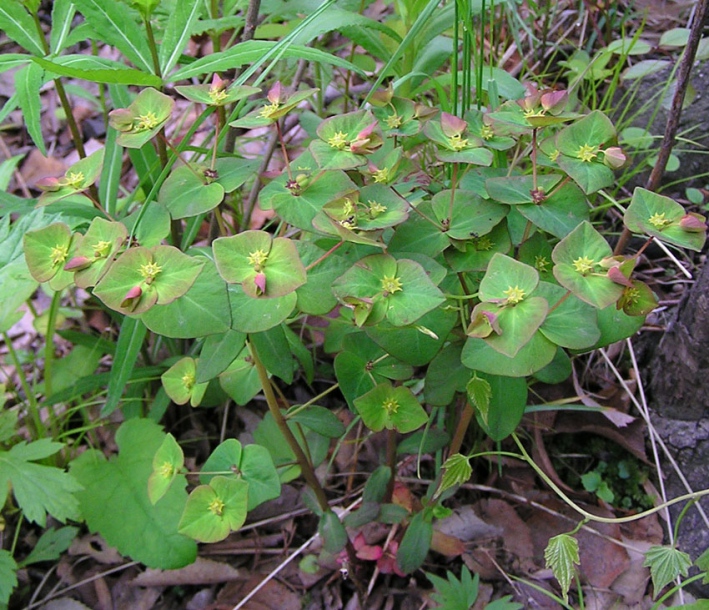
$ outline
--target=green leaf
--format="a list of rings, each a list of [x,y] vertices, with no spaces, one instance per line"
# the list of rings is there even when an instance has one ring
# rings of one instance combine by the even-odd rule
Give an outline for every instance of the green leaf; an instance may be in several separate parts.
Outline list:
[[[145,337],[147,333],[147,328],[140,320],[131,318],[123,318],[121,328],[111,369],[106,402],[102,408],[101,415],[105,417],[111,414],[118,406],[126,385],[132,374]]]
[[[173,219],[179,219],[196,216],[210,211],[218,206],[224,198],[224,189],[222,185],[216,182],[210,182],[204,175],[205,168],[182,165],[173,170],[163,184],[158,195],[158,200],[165,205]]]
[[[140,149],[150,140],[155,137],[169,119],[175,103],[172,98],[150,87],[142,90],[127,108],[116,108],[109,113],[109,125],[120,132],[117,139],[119,145],[132,149]]]
[[[490,375],[480,371],[479,376],[488,383],[491,392],[487,417],[483,419],[481,409],[476,410],[476,417],[481,426],[494,441],[501,441],[512,433],[518,426],[524,414],[528,393],[526,381],[521,377],[506,377],[498,375]]]
[[[156,246],[152,248],[134,247],[126,250],[112,265],[96,286],[93,293],[108,306],[121,313],[137,315],[146,311],[156,304],[165,306],[186,293],[195,281],[206,261],[184,254],[173,246]]]
[[[196,364],[194,359],[190,357],[184,357],[177,362],[166,371],[161,377],[162,384],[166,392],[173,402],[180,405],[186,404],[188,402],[193,406],[198,406],[202,399],[207,388],[207,383],[196,384]]]
[[[108,221],[100,217],[95,217],[76,249],[74,257],[67,262],[68,268],[75,268],[74,281],[78,287],[85,289],[94,286],[104,274],[128,237],[126,227],[121,223]]]
[[[0,28],[9,38],[13,40],[30,53],[37,56],[45,56],[45,51],[33,19],[25,9],[19,0],[4,0],[0,5]]]
[[[271,375],[275,375],[281,378],[284,382],[289,384],[293,381],[294,365],[294,360],[282,326],[280,325],[259,333],[250,334],[250,339],[266,369]]]
[[[440,485],[437,491],[437,495],[441,494],[452,487],[465,483],[469,480],[472,474],[472,468],[467,457],[458,453],[450,456],[444,463],[442,467],[444,470]]]
[[[76,537],[79,531],[78,527],[70,526],[66,526],[58,529],[50,528],[45,531],[38,540],[28,556],[20,563],[21,567],[45,561],[56,561],[62,553],[66,551]]]
[[[94,31],[107,43],[115,47],[122,53],[140,70],[151,75],[153,69],[152,62],[145,32],[137,24],[138,20],[134,18],[135,13],[124,3],[116,2],[106,2],[102,0],[78,0],[74,2]]]
[[[287,238],[275,237],[264,231],[246,231],[237,235],[219,238],[213,242],[214,257],[220,274],[228,283],[240,283],[244,293],[253,298],[261,297],[265,299],[287,296],[307,281],[306,271],[300,259],[294,242]]]
[[[18,567],[10,552],[4,549],[0,549],[0,603],[7,604],[13,591],[17,586],[18,582],[16,574]]]
[[[237,356],[219,376],[219,381],[222,388],[238,405],[244,405],[262,390],[260,379],[256,370],[248,346],[243,342],[239,342],[242,347]]]
[[[196,338],[226,332],[231,324],[231,317],[229,299],[226,284],[219,275],[213,262],[207,258],[199,257],[205,264],[189,290],[183,295],[167,305],[156,305],[143,314],[141,318],[145,324],[152,332],[174,338]]]
[[[148,495],[151,503],[154,505],[165,495],[184,465],[184,455],[182,449],[172,434],[168,433],[155,454],[152,463],[152,471],[148,479]]]
[[[174,82],[185,80],[208,73],[220,72],[249,64],[254,64],[262,60],[269,54],[277,55],[280,59],[301,59],[309,63],[316,63],[336,66],[363,75],[362,71],[351,63],[333,54],[300,45],[291,45],[286,48],[279,47],[279,43],[270,41],[254,40],[239,43],[225,51],[214,53],[195,61],[171,75],[170,80]]]
[[[75,494],[83,488],[74,477],[59,468],[32,463],[48,457],[62,449],[64,445],[48,439],[43,439],[27,444],[24,440],[7,451],[0,451],[0,505],[4,505],[10,484],[18,505],[23,511],[25,518],[44,527],[48,513],[61,522],[79,518],[79,507]]]
[[[561,587],[564,600],[568,600],[568,593],[572,579],[576,570],[575,566],[580,565],[579,550],[578,542],[575,537],[565,533],[552,537],[549,541],[544,554],[546,566],[551,569],[554,575]]]
[[[162,41],[158,48],[159,61],[162,74],[168,74],[177,63],[183,50],[190,39],[193,27],[199,16],[203,6],[199,0],[185,0],[175,3],[169,14]]]
[[[34,63],[25,66],[17,71],[15,75],[15,87],[18,104],[22,111],[24,123],[34,143],[43,155],[48,156],[42,134],[41,119],[41,108],[40,89],[44,82],[44,70]]]
[[[433,533],[433,529],[430,516],[425,509],[415,514],[408,526],[398,549],[396,560],[398,566],[403,572],[408,574],[419,568],[423,563],[430,548]]]
[[[257,444],[249,444],[242,448],[241,443],[235,439],[227,439],[218,446],[203,465],[199,481],[203,484],[209,484],[215,476],[224,476],[234,478],[241,478],[249,484],[247,509],[250,511],[263,502],[279,497],[281,488],[279,477],[272,459],[267,449]]]
[[[344,526],[335,512],[331,510],[327,510],[322,515],[319,522],[318,531],[323,541],[323,548],[328,552],[332,554],[338,554],[345,546],[348,539],[347,533]]]
[[[626,37],[619,39],[613,40],[605,49],[606,52],[622,55],[643,55],[649,53],[653,48],[651,44],[642,40],[631,37]],[[662,45],[662,40],[660,44]]]
[[[244,293],[241,285],[229,285],[228,290],[232,315],[232,328],[241,332],[248,333],[260,332],[278,325],[288,317],[294,309],[297,301],[296,293],[292,292],[281,297],[269,298],[254,298]]]
[[[488,381],[474,374],[467,384],[465,388],[471,403],[477,410],[483,422],[487,425],[490,406],[490,400],[492,396],[492,389]]]
[[[207,337],[204,342],[197,365],[196,376],[196,382],[202,383],[214,378],[226,370],[229,365],[233,362],[242,350],[245,344],[246,334],[230,329],[224,333],[214,334]]]
[[[330,410],[317,405],[310,405],[304,409],[299,406],[292,407],[294,412],[286,414],[286,418],[290,421],[296,422],[307,427],[317,433],[328,438],[340,438],[345,432],[345,426],[335,414]]]
[[[605,268],[601,264],[612,257],[612,251],[608,243],[593,227],[589,222],[583,222],[556,245],[552,253],[552,258],[555,264],[553,271],[555,277],[560,284],[569,290],[578,298],[600,309],[616,302],[622,294],[624,288],[610,279]]]
[[[447,571],[447,580],[438,576],[426,572],[426,577],[430,580],[436,590],[431,596],[432,600],[439,605],[435,607],[439,610],[469,610],[475,603],[478,597],[479,581],[479,575],[477,574],[473,577],[467,567],[463,566],[461,573],[461,578],[459,581],[452,572]]]
[[[143,419],[133,419],[122,424],[115,437],[120,453],[107,461],[99,451],[86,451],[71,463],[71,472],[86,489],[78,495],[82,512],[91,531],[100,533],[108,543],[122,553],[153,568],[174,569],[193,563],[197,549],[195,542],[177,531],[179,519],[187,500],[185,475],[178,475],[161,501],[153,506],[148,495],[148,480],[153,469],[153,460],[166,435],[156,423]]]
[[[200,485],[191,492],[179,525],[179,532],[201,542],[217,542],[226,538],[231,532],[239,529],[246,519],[249,484],[243,480],[217,476],[210,481],[209,485]]]
[[[39,282],[45,282],[50,280],[63,269],[64,265],[68,258],[72,242],[72,237],[70,227],[63,223],[53,223],[41,229],[27,232],[24,237],[23,243],[27,265],[34,279]]]
[[[470,337],[465,342],[461,356],[462,363],[468,368],[494,375],[502,375],[514,377],[525,377],[539,371],[551,362],[556,354],[557,347],[540,332],[536,332],[531,340],[521,348],[513,359],[494,349],[483,339]]]
[[[551,309],[540,328],[542,334],[557,345],[571,349],[586,349],[594,346],[600,337],[600,332],[597,321],[597,309],[572,295],[567,296],[567,291],[557,285],[546,282],[540,282],[534,294],[543,297],[548,302]]]
[[[670,64],[668,60],[652,59],[650,60],[642,60],[625,69],[621,74],[621,80],[636,80],[665,70]]]
[[[158,87],[162,86],[162,80],[156,76],[138,70],[127,68],[79,68],[42,58],[34,57],[33,62],[48,72],[55,75],[84,80],[97,83],[129,85],[152,87]],[[61,61],[67,62],[66,56]]]
[[[54,0],[52,8],[52,26],[50,30],[50,49],[52,54],[58,55],[66,48],[68,36],[71,30],[72,22],[76,12],[76,8],[71,0]]]
[[[486,235],[507,215],[509,208],[492,201],[483,199],[473,192],[459,189],[454,193],[447,189],[436,194],[431,201],[433,212],[443,228],[444,233],[449,239],[467,240],[472,237]],[[451,198],[453,198],[453,203],[451,208]]]
[[[646,552],[643,566],[650,568],[654,591],[653,598],[657,598],[663,588],[668,584],[676,579],[680,576],[686,577],[692,564],[690,556],[684,552],[672,547],[655,545]]]
[[[680,204],[669,198],[642,188],[635,188],[631,202],[624,216],[624,223],[630,231],[648,234],[662,241],[684,248],[688,248],[695,251],[702,251],[706,238],[706,226],[704,217],[697,214],[686,214],[684,209]]]
[[[390,382],[385,381],[353,401],[357,412],[361,415],[365,425],[374,431],[380,431],[384,429],[395,429],[402,433],[412,432],[425,424],[428,419],[428,416],[410,389],[404,386],[393,387]]]
[[[453,400],[456,392],[466,392],[466,385],[471,376],[471,371],[461,363],[462,342],[451,343],[443,348],[430,363],[426,373],[424,389],[425,402],[433,406],[448,406]]]

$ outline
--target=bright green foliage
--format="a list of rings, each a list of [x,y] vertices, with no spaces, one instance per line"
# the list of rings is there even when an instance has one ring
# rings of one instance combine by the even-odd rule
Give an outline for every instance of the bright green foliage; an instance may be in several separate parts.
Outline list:
[[[427,577],[435,587],[436,592],[431,595],[431,599],[437,604],[436,610],[470,610],[477,600],[479,585],[479,574],[472,576],[467,567],[463,566],[459,580],[451,571],[447,571],[445,579],[430,573],[426,573]],[[484,606],[487,610],[521,610],[522,606],[510,600],[510,596],[506,596]]]
[[[447,459],[443,465],[444,473],[437,493],[440,494],[449,489],[457,485],[463,484],[469,480],[472,474],[472,468],[468,458],[460,454],[454,454]]]
[[[46,561],[55,561],[68,549],[79,532],[79,528],[72,526],[66,526],[58,529],[50,528],[43,533],[28,556],[19,564],[23,567],[35,563]],[[0,582],[2,582],[2,576],[0,576]]]
[[[659,595],[662,589],[668,584],[676,579],[680,576],[687,576],[692,563],[691,559],[688,554],[673,547],[656,545],[650,548],[646,553],[643,565],[650,568],[655,598]]]
[[[109,115],[111,126],[119,132],[117,143],[128,148],[139,148],[154,137],[164,126],[170,117],[174,104],[174,99],[151,88],[145,88],[127,108],[113,110]]]
[[[61,443],[54,442],[50,439],[42,439],[29,443],[23,441],[14,446],[8,451],[0,451],[0,505],[4,506],[11,487],[14,496],[26,519],[42,526],[46,525],[47,513],[63,523],[68,519],[78,519],[80,512],[76,495],[82,488],[82,484],[77,478],[59,468],[35,463],[55,454],[65,446]]]
[[[180,360],[171,367],[161,376],[161,380],[166,392],[173,402],[181,405],[189,402],[191,406],[199,406],[207,388],[207,383],[196,383],[196,371],[197,365],[195,360],[189,357],[185,357]]]
[[[388,382],[383,382],[354,401],[354,405],[366,425],[373,430],[394,429],[402,433],[412,432],[422,426],[427,421],[428,417],[413,393],[407,388],[403,386],[394,387]]]
[[[492,396],[492,389],[488,381],[475,375],[467,382],[466,389],[470,402],[476,409],[484,423],[487,425],[490,406],[490,400]]]
[[[0,549],[0,604],[7,604],[12,593],[18,582],[16,574],[18,567],[11,554],[8,550]]]
[[[544,554],[546,565],[553,573],[561,587],[564,599],[568,600],[568,593],[572,579],[576,571],[575,566],[580,564],[578,541],[572,536],[568,534],[561,534],[551,538],[545,550]]]
[[[188,256],[171,246],[156,246],[152,248],[137,247],[126,250],[112,265],[96,286],[94,294],[110,307],[122,313],[135,315],[146,312],[155,305],[164,305],[170,303],[187,292],[196,279],[205,262]]]
[[[627,209],[624,218],[625,224],[631,231],[645,233],[674,245],[698,251],[702,250],[706,237],[706,220],[701,215],[693,213],[687,214],[681,205],[669,198],[638,187],[634,192],[631,204]]]
[[[208,176],[208,168],[200,166],[182,166],[176,168],[164,182],[157,200],[164,203],[173,219],[178,219],[196,216],[207,212],[217,207],[223,200],[225,191],[223,186],[217,182],[213,182]]]
[[[39,204],[48,205],[71,195],[84,191],[96,181],[101,173],[105,149],[101,148],[91,155],[77,162],[65,173],[64,177],[59,179],[49,178],[39,184],[43,191],[39,198]]]
[[[115,435],[120,454],[107,461],[99,451],[87,451],[71,463],[71,474],[84,486],[84,491],[77,493],[81,511],[91,531],[97,531],[120,552],[151,567],[162,569],[174,569],[194,562],[197,549],[194,541],[178,532],[178,524],[187,500],[185,475],[176,474],[176,479],[159,502],[153,505],[148,495],[148,481],[153,469],[153,461],[166,436],[157,424],[145,419],[135,419],[125,422]]]
[[[127,239],[127,229],[122,223],[108,221],[97,216],[92,222],[85,234],[80,239],[72,258],[66,262],[65,269],[74,270],[74,281],[80,288],[88,288],[94,286],[104,274],[114,257]]]
[[[248,490],[248,502],[247,507],[249,511],[264,502],[279,496],[281,487],[279,478],[273,461],[267,449],[256,444],[252,444],[242,447],[241,443],[235,439],[227,439],[216,448],[202,467],[200,482],[204,484],[209,484],[215,476],[224,476],[246,481],[249,485]]]
[[[168,433],[155,454],[152,463],[152,471],[148,479],[148,495],[151,503],[154,505],[164,496],[184,466],[184,455],[181,448],[172,434]]]
[[[293,242],[284,238],[273,238],[269,233],[262,231],[248,231],[235,236],[216,240],[213,245],[216,264],[220,274],[227,282],[240,284],[245,294],[253,298],[263,297],[268,298],[282,297],[292,293],[300,286],[306,282],[306,273]]]
[[[245,480],[217,476],[212,479],[208,485],[200,485],[191,492],[179,525],[179,532],[201,542],[217,542],[227,537],[231,531],[238,530],[244,522],[247,514],[247,501],[249,485]]]
[[[398,550],[396,558],[397,564],[403,573],[409,573],[419,568],[423,563],[430,547],[433,534],[432,519],[432,514],[430,509],[424,509],[413,516],[407,528]]]
[[[26,261],[30,271],[37,282],[45,282],[50,280],[61,271],[68,260],[72,244],[72,238],[71,229],[64,223],[55,223],[38,230],[29,232],[25,235],[23,243]]]

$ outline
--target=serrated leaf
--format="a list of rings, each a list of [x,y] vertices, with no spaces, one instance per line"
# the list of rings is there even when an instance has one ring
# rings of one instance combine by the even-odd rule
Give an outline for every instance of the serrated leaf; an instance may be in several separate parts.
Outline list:
[[[178,523],[187,499],[185,475],[179,475],[161,501],[153,506],[148,496],[148,479],[153,469],[152,464],[155,455],[166,435],[156,423],[143,419],[131,419],[122,424],[115,436],[120,454],[107,461],[98,451],[87,451],[72,462],[71,472],[86,489],[78,495],[82,512],[91,531],[98,532],[121,553],[154,568],[175,569],[193,563],[197,550],[195,542],[177,531]]]
[[[6,496],[11,485],[16,501],[29,521],[45,526],[47,513],[62,522],[79,517],[79,504],[74,494],[82,490],[81,484],[72,476],[59,468],[34,463],[34,461],[46,458],[62,449],[63,444],[54,442],[49,439],[41,439],[30,443],[21,442],[8,451],[0,451],[0,505],[4,505]]]
[[[488,381],[479,377],[475,374],[469,381],[466,386],[466,390],[470,400],[473,405],[478,411],[483,421],[487,424],[490,402],[492,395],[492,389]]]
[[[550,539],[544,554],[546,566],[551,569],[554,575],[561,587],[564,599],[568,600],[568,593],[572,579],[575,573],[575,566],[580,565],[579,550],[578,541],[571,535],[565,533],[553,537]]]
[[[687,576],[692,563],[690,556],[684,552],[672,547],[655,545],[646,552],[643,566],[650,568],[654,592],[653,598],[656,598],[665,586],[680,576]]]
[[[18,567],[10,552],[4,549],[0,549],[0,603],[7,604],[14,589],[18,584],[16,572]]]
[[[468,481],[472,474],[472,468],[467,457],[457,453],[449,457],[443,465],[444,472],[442,477],[440,486],[437,493],[440,494],[454,486],[462,484]]]
[[[479,581],[479,575],[477,574],[473,577],[466,566],[462,567],[460,580],[458,580],[452,572],[447,571],[447,579],[442,578],[432,574],[426,573],[427,577],[435,587],[436,591],[431,597],[433,601],[440,605],[436,606],[436,610],[469,610],[475,603],[478,597]]]

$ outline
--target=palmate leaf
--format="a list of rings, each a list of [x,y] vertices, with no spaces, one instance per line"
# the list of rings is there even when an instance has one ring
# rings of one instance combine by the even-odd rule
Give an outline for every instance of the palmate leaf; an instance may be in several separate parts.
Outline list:
[[[12,593],[18,583],[16,574],[18,566],[13,558],[11,553],[7,550],[1,548],[0,553],[0,604],[7,604]]]
[[[575,566],[580,564],[578,541],[571,535],[565,533],[553,537],[550,539],[544,554],[546,566],[551,569],[554,575],[561,587],[564,599],[567,600],[571,581],[575,573]]]
[[[0,451],[0,505],[4,505],[7,493],[11,487],[18,504],[29,521],[45,526],[47,513],[62,522],[79,517],[79,504],[74,494],[82,490],[81,484],[71,475],[58,468],[34,463],[50,456],[62,449],[63,445],[46,438],[31,443],[21,442],[8,451]]]
[[[452,572],[447,571],[447,579],[428,573],[426,575],[434,586],[436,591],[431,597],[437,604],[436,610],[469,610],[477,600],[479,583],[479,575],[477,574],[473,577],[466,566],[463,566],[460,580],[458,580]]]
[[[688,554],[673,547],[656,545],[650,548],[646,553],[643,565],[650,568],[654,591],[654,598],[656,598],[664,587],[681,575],[686,577],[692,564],[691,558]]]

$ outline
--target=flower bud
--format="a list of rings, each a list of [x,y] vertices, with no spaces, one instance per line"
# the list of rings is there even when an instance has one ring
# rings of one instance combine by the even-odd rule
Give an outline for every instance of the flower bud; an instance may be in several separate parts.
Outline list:
[[[95,259],[92,259],[85,256],[76,256],[71,259],[65,264],[64,269],[66,271],[79,271],[87,268],[91,266]]]
[[[627,158],[623,151],[618,147],[610,147],[603,151],[604,156],[603,158],[604,164],[612,169],[619,169],[627,162]]]
[[[695,213],[687,213],[679,221],[679,226],[684,230],[688,232],[697,233],[706,232],[707,228],[706,224],[706,220],[702,215]]]

